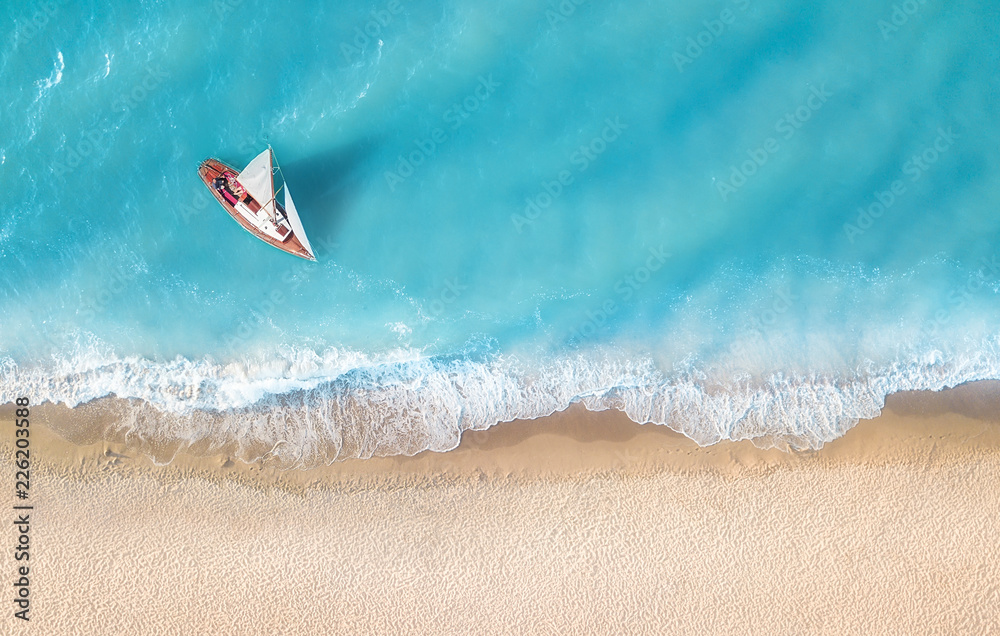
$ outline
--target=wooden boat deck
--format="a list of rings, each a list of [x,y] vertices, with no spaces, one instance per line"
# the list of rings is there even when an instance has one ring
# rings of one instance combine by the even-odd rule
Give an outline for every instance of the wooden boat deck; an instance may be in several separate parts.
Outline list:
[[[303,246],[293,232],[289,232],[289,236],[282,241],[263,233],[254,226],[214,187],[213,182],[216,178],[228,172],[234,175],[240,174],[238,170],[214,158],[209,158],[204,161],[199,168],[199,176],[219,203],[223,206],[232,218],[238,222],[243,228],[259,239],[281,250],[307,260],[315,260],[314,256]],[[248,194],[243,197],[243,203],[254,213],[260,210],[261,205]],[[285,209],[275,200],[275,204],[283,214]]]

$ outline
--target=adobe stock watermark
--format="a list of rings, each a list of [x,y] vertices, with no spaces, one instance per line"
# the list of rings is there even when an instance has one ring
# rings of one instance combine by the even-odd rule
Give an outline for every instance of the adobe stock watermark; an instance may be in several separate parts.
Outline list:
[[[545,16],[550,27],[553,28],[565,22],[576,13],[577,8],[588,2],[590,0],[561,0],[554,8],[550,6],[546,9]]]
[[[758,313],[750,317],[747,324],[747,335],[745,339],[734,341],[730,347],[731,357],[738,358],[747,353],[747,346],[752,343],[762,343],[764,339],[764,330],[777,324],[781,318],[785,314],[800,300],[800,296],[796,294],[789,287],[775,290],[768,306]]]
[[[154,91],[161,86],[164,81],[170,76],[160,68],[147,67],[147,72],[143,79],[133,87],[131,91],[116,98],[112,103],[112,108],[123,111],[127,116]]]
[[[66,4],[69,0],[41,0],[33,5],[33,10],[30,17],[18,25],[17,33],[26,41],[30,41],[40,33],[47,28],[50,23],[59,13],[61,6]]]
[[[246,308],[242,319],[231,333],[225,336],[224,343],[228,351],[232,352],[249,341],[252,336],[264,325],[275,312],[289,300],[289,295],[306,283],[319,268],[312,262],[296,258],[296,262],[289,266],[281,275],[279,285],[269,291],[259,300]],[[324,236],[314,243],[314,250],[317,260],[332,252],[336,245],[332,236]]]
[[[241,155],[255,155],[260,153],[262,148],[268,146],[268,141],[263,135],[255,136],[248,135],[242,138],[240,142],[236,146],[236,152]]]
[[[361,27],[354,27],[354,37],[350,42],[342,41],[339,46],[345,61],[349,64],[353,61],[351,56],[360,56],[364,48],[369,45],[372,40],[381,37],[384,28],[390,25],[395,17],[403,12],[402,2],[398,0],[391,0],[381,9],[373,9],[370,13],[371,19]]]
[[[129,283],[139,276],[139,272],[134,268],[130,268],[119,265],[110,275],[103,278],[101,287],[95,294],[88,294],[80,314],[85,324],[89,324],[101,313],[105,312],[110,302],[125,291]]]
[[[709,20],[704,20],[702,24],[705,28],[693,36],[689,36],[686,41],[687,45],[683,52],[674,51],[672,58],[679,73],[683,73],[685,68],[701,56],[707,48],[711,47],[737,20],[738,16],[746,11],[750,5],[750,0],[735,0],[736,11],[728,7],[721,10],[716,18]]]
[[[529,225],[539,218],[564,192],[566,188],[574,183],[575,177],[571,170],[565,169],[558,172],[553,180],[543,180],[537,193],[525,199],[526,204],[522,214],[511,214],[511,220],[518,233],[523,233],[525,226]],[[568,161],[576,170],[577,174],[582,174],[615,142],[629,126],[621,123],[619,117],[605,119],[605,125],[600,134],[592,138],[588,143],[582,144],[568,156]]]
[[[994,254],[991,258],[983,257],[979,270],[969,277],[963,286],[952,290],[946,298],[946,307],[936,311],[933,317],[924,324],[921,329],[921,335],[925,337],[936,337],[940,328],[950,323],[955,312],[961,311],[989,283],[1000,281],[1000,254]]]
[[[64,161],[58,161],[52,164],[52,168],[54,176],[61,177],[71,173],[96,151],[101,148],[100,143],[104,137],[104,133],[98,129],[91,129],[83,134],[81,139],[76,144],[67,151]]]
[[[458,278],[453,278],[444,280],[444,285],[437,297],[431,301],[428,307],[431,316],[436,317],[442,315],[448,307],[456,302],[468,288],[466,285],[462,285]]]
[[[60,177],[71,173],[83,164],[85,160],[102,148],[101,143],[105,137],[104,130],[95,128],[83,133],[79,141],[67,150],[64,161],[57,161],[52,164],[52,169],[55,176]],[[147,67],[146,75],[131,90],[116,97],[112,102],[112,108],[122,111],[126,120],[141,103],[147,99],[150,94],[162,85],[169,75],[160,68]]]
[[[214,3],[214,7],[215,13],[218,19],[226,19],[246,1],[244,0],[216,0]]]
[[[649,254],[644,262],[627,275],[617,280],[613,286],[614,296],[607,298],[596,310],[589,310],[585,312],[586,319],[578,326],[570,330],[569,343],[578,344],[584,340],[594,337],[622,307],[621,303],[628,302],[646,284],[652,279],[654,273],[660,270],[671,256],[662,245],[648,250]]]
[[[242,156],[255,156],[269,145],[269,137],[266,131],[275,132],[281,132],[280,127],[281,122],[277,117],[255,134],[243,134],[235,144],[231,144],[230,141],[235,135],[224,134],[223,143],[228,147],[235,148],[235,154]]]
[[[897,4],[893,4],[892,11],[887,19],[881,19],[876,23],[885,41],[887,41],[904,26],[908,23],[911,18],[919,12],[922,7],[926,4],[927,0],[904,0],[904,2]]]
[[[432,294],[427,294],[433,298],[427,304],[421,300],[413,299],[412,304],[416,308],[419,324],[425,328],[429,322],[442,316],[454,305],[469,287],[461,283],[460,278],[454,277],[444,280],[442,285]],[[407,342],[409,337],[412,336],[413,330],[403,322],[386,323],[386,325],[391,331],[397,334],[401,341]]]
[[[896,179],[886,189],[877,191],[872,196],[873,200],[868,206],[857,208],[857,216],[854,223],[845,223],[843,229],[846,236],[852,244],[869,229],[907,192],[907,184],[903,179]],[[957,135],[949,128],[938,128],[938,135],[933,142],[907,160],[901,168],[903,175],[908,176],[910,183],[917,183],[940,159],[954,144]]]
[[[454,103],[441,115],[445,127],[433,127],[427,135],[413,140],[415,149],[406,154],[398,154],[395,170],[385,171],[384,177],[391,192],[394,192],[398,185],[413,175],[418,167],[434,156],[437,152],[466,122],[474,114],[485,104],[501,85],[490,76],[479,76],[479,83],[471,93],[459,102]]]
[[[199,188],[195,193],[189,203],[180,205],[180,212],[181,218],[185,224],[190,224],[193,217],[202,216],[207,209],[210,203],[214,198],[210,199],[203,189]]]
[[[724,203],[741,188],[767,163],[771,156],[780,151],[781,145],[776,137],[767,137],[758,147],[746,150],[748,158],[737,165],[731,165],[729,178],[725,180],[715,180],[717,189]],[[791,139],[826,103],[834,95],[823,86],[812,88],[804,103],[791,112],[787,113],[775,123],[774,130],[786,141]]]

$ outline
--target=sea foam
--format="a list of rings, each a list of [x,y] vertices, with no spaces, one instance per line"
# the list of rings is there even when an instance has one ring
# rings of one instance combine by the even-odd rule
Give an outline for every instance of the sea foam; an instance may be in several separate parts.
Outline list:
[[[90,353],[58,362],[55,368],[20,369],[10,358],[3,360],[0,403],[23,395],[76,407],[95,400],[93,407],[115,413],[108,432],[175,450],[196,445],[201,449],[227,449],[245,460],[257,460],[265,452],[287,467],[309,467],[340,459],[451,450],[466,430],[483,430],[501,422],[542,417],[579,402],[592,411],[619,409],[635,422],[665,425],[704,446],[726,440],[750,440],[759,445],[814,449],[842,435],[861,419],[878,416],[886,396],[897,391],[938,390],[971,381],[1000,377],[1000,341],[993,339],[977,349],[983,353],[956,360],[930,354],[846,374],[797,376],[781,373],[720,383],[691,368],[680,374],[663,374],[650,359],[621,356],[566,355],[541,364],[510,355],[428,356],[406,349],[376,359],[356,352],[290,350],[262,361],[221,364],[208,360],[177,359],[162,363]]]

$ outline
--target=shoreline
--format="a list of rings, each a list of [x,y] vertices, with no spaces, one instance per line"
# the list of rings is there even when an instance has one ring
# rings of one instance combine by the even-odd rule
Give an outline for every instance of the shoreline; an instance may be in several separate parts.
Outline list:
[[[46,448],[47,460],[80,476],[88,471],[113,469],[158,474],[175,473],[209,479],[232,479],[267,487],[276,485],[293,489],[340,483],[411,481],[432,474],[444,479],[570,479],[601,474],[640,475],[667,472],[707,471],[732,476],[814,465],[909,462],[915,449],[933,439],[934,452],[943,456],[968,452],[1000,452],[1000,381],[980,381],[941,391],[906,392],[889,395],[880,417],[860,421],[844,435],[818,450],[801,451],[757,448],[751,441],[723,442],[704,447],[663,425],[637,424],[619,411],[589,411],[579,404],[546,417],[502,423],[481,431],[464,431],[459,447],[447,452],[424,451],[415,455],[338,460],[329,465],[305,469],[276,468],[264,460],[249,464],[228,454],[197,455],[177,451],[169,463],[158,463],[145,452],[124,442],[99,439],[100,429],[93,426],[77,431],[77,441],[68,440],[50,424],[58,418],[62,430],[74,419],[74,411],[62,406],[33,407],[33,447]],[[9,435],[5,436],[0,446],[9,456]]]

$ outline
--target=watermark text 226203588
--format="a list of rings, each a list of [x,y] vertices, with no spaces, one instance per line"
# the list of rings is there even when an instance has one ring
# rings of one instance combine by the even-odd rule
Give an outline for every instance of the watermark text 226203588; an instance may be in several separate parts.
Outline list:
[[[30,547],[31,511],[33,507],[27,503],[30,486],[30,419],[29,400],[25,397],[19,397],[15,402],[15,455],[14,462],[16,471],[14,493],[17,501],[13,507],[15,518],[13,524],[18,532],[13,551],[16,563],[13,584],[14,592],[15,618],[29,620],[31,590],[30,585]]]

